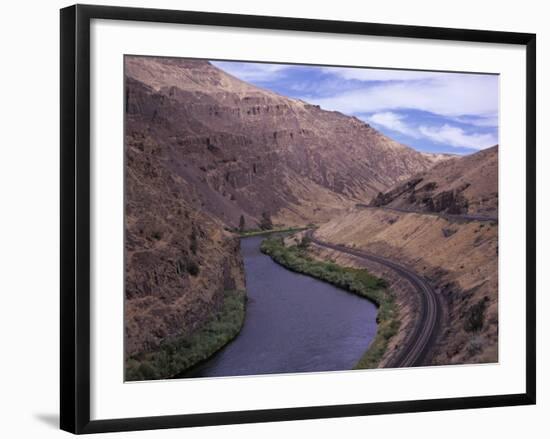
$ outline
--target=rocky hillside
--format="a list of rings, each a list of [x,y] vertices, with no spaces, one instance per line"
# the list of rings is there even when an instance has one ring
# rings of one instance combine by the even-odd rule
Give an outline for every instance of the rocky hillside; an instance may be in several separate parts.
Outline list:
[[[167,169],[162,160],[162,148],[151,137],[133,134],[126,137],[126,207],[125,211],[126,251],[126,299],[125,303],[126,355],[130,356],[155,350],[161,341],[173,336],[191,333],[202,325],[209,316],[220,307],[226,290],[244,289],[243,269],[237,239],[223,229],[218,220],[199,210],[181,196],[181,180]]]
[[[414,211],[423,211],[496,217],[498,213],[498,145],[471,155],[443,160],[427,171],[416,175],[405,182],[401,183],[384,193],[380,193],[371,201],[371,206],[382,206]]]
[[[255,228],[264,211],[283,224],[300,224],[332,217],[335,211],[354,202],[367,202],[378,193],[411,176],[429,168],[436,159],[395,142],[358,119],[335,112],[326,111],[302,101],[281,96],[246,83],[201,60],[126,56],[125,61],[126,85],[127,135],[146,135],[155,140],[162,152],[161,159],[168,172],[180,179],[185,198],[229,225],[236,226],[242,214],[248,228]]]

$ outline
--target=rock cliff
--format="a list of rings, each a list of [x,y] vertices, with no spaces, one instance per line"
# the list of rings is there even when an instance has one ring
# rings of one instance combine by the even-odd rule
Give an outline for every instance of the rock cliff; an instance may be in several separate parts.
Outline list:
[[[435,159],[395,142],[358,119],[322,109],[302,101],[281,96],[240,81],[205,61],[172,58],[126,57],[126,84],[127,134],[146,133],[156,141],[161,149],[164,163],[171,173],[181,178],[187,193],[185,197],[231,226],[236,226],[242,213],[249,228],[255,228],[262,213],[267,212],[285,223],[304,223],[312,220],[330,218],[335,210],[357,201],[367,202],[376,194],[413,175],[429,168]]]
[[[422,211],[452,214],[461,214],[496,217],[498,210],[498,145],[468,156],[452,158],[438,163],[428,171],[418,174],[406,181],[397,185],[387,192],[378,194],[369,204],[373,207],[389,207],[414,211]]]

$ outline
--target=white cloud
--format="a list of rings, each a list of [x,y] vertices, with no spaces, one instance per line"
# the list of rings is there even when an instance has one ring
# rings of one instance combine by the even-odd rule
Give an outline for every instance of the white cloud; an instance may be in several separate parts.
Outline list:
[[[340,111],[347,114],[379,112],[403,109],[414,109],[450,117],[471,116],[471,123],[480,126],[496,126],[497,121],[494,115],[498,114],[498,76],[492,75],[471,74],[359,68],[319,67],[328,75],[321,84],[302,75],[299,79],[291,74],[296,65],[258,63],[213,61],[212,64],[243,80],[267,83],[278,80],[288,75],[288,86],[303,95],[295,97],[320,105],[325,109]],[[348,80],[362,81],[355,85]]]
[[[477,149],[484,149],[493,146],[498,143],[497,137],[490,133],[466,133],[465,131],[458,127],[447,124],[439,127],[434,127],[420,126],[419,131],[422,135],[438,143],[443,143],[455,147],[467,147]]]
[[[414,125],[406,122],[406,117],[396,112],[400,110],[418,110],[440,115],[454,122],[480,127],[498,127],[498,76],[490,75],[395,70],[330,67],[319,67],[328,75],[320,82],[304,76],[294,77],[292,73],[293,65],[213,61],[214,65],[243,80],[268,83],[287,77],[288,87],[297,91],[298,96],[293,96],[318,105],[325,109],[340,111],[346,114],[373,114],[367,119],[372,123],[395,131],[417,139],[425,139],[450,146],[482,149],[497,144],[496,135],[483,133],[470,133],[457,126],[446,124],[438,126]],[[321,93],[326,97],[319,97]]]
[[[498,143],[498,140],[494,134],[488,133],[467,133],[462,128],[446,124],[439,126],[429,126],[423,125],[415,126],[406,122],[406,116],[391,112],[384,112],[382,113],[376,113],[368,117],[367,121],[371,123],[400,133],[418,139],[424,138],[434,142],[443,144],[454,147],[464,147],[476,149],[484,149],[492,146]]]
[[[246,81],[260,81],[262,82],[274,80],[280,77],[280,72],[292,66],[281,64],[273,64],[253,63],[235,62],[214,61],[210,62],[215,66],[240,79]]]
[[[391,112],[385,112],[381,113],[376,113],[372,115],[367,120],[372,123],[406,135],[416,138],[418,138],[418,131],[412,127],[406,124],[403,120],[406,119],[406,116]]]
[[[383,69],[361,68],[326,67],[322,69],[326,73],[335,75],[348,80],[373,81],[414,81],[438,78],[443,73],[408,70],[393,70]]]
[[[313,96],[302,97],[326,109],[339,111],[349,114],[376,112],[401,109],[416,109],[446,116],[452,116],[456,117],[466,115],[484,117],[498,112],[498,78],[494,76],[480,75],[439,74],[439,76],[420,81],[383,82],[376,85],[366,85],[355,90],[348,91],[325,98],[317,98]]]

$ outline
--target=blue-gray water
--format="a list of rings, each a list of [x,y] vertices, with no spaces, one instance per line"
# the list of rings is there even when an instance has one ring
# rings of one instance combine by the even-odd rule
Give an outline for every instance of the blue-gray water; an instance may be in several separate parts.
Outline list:
[[[265,237],[257,236],[241,239],[241,251],[245,266],[248,299],[246,319],[239,335],[215,356],[189,373],[188,377],[207,377],[343,370],[351,369],[366,350],[376,331],[376,306],[369,301],[310,277],[292,272],[273,262],[271,258],[261,253],[260,244]]]

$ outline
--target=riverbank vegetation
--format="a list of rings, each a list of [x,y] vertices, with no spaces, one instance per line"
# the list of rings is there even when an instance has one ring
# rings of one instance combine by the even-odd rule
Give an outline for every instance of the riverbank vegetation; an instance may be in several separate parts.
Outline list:
[[[188,336],[176,337],[167,340],[162,343],[158,351],[134,356],[127,361],[125,379],[129,381],[164,379],[173,377],[209,358],[237,336],[244,322],[246,307],[246,292],[238,290],[225,291],[223,305],[219,311],[197,331]]]
[[[305,227],[299,227],[273,228],[268,230],[264,229],[252,229],[244,231],[238,232],[241,237],[247,237],[263,235],[267,235],[275,233],[292,233],[308,229],[310,226]]]
[[[306,237],[298,245],[286,246],[281,237],[271,237],[263,241],[261,248],[262,252],[271,256],[276,262],[293,271],[312,276],[370,300],[378,306],[377,321],[378,325],[376,335],[368,349],[356,364],[355,369],[366,369],[378,367],[379,363],[387,349],[391,338],[398,332],[400,325],[397,307],[393,296],[387,287],[386,281],[370,274],[367,270],[341,266],[329,261],[327,262],[314,259],[307,254],[308,241]]]

